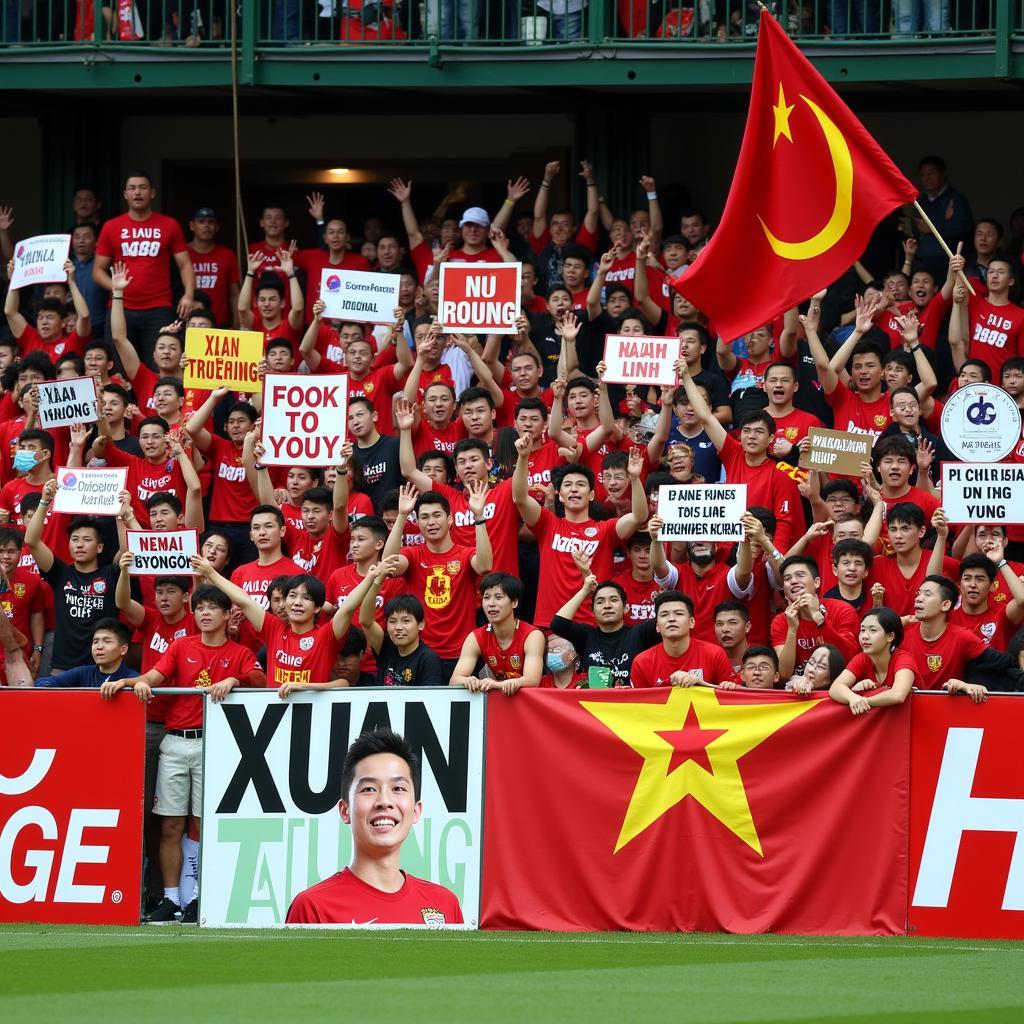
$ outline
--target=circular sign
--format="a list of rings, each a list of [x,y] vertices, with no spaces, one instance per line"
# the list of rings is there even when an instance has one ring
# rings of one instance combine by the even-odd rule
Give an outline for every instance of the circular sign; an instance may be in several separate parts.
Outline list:
[[[1020,441],[1022,426],[1021,413],[1014,399],[1004,390],[992,384],[977,383],[963,387],[952,394],[943,408],[940,427],[942,438],[953,455],[964,462],[997,462],[1009,455]]]

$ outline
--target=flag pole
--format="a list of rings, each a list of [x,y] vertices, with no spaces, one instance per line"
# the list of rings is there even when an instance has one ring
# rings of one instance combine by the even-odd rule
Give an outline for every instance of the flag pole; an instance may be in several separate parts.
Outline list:
[[[948,258],[952,259],[954,254],[942,236],[936,229],[918,201],[916,199],[913,205],[933,236],[938,242],[947,255]],[[963,272],[959,270],[958,275],[960,280],[965,286],[971,295],[976,295],[975,291]]]

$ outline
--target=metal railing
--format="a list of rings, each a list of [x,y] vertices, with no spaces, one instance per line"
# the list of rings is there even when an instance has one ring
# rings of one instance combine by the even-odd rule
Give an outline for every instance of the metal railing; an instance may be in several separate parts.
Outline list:
[[[428,47],[560,47],[580,45],[644,43],[743,44],[755,40],[759,8],[756,0],[238,0],[239,38],[260,49],[319,46]],[[229,32],[229,0],[0,0],[0,46],[41,47],[82,46],[227,48]],[[770,6],[792,37],[826,43],[926,43],[1024,33],[1023,0],[777,0]]]

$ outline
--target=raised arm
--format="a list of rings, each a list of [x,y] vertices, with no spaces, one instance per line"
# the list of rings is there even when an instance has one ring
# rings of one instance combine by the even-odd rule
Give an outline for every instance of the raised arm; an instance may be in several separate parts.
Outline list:
[[[528,194],[530,190],[530,181],[521,175],[516,179],[508,179],[507,184],[507,195],[500,208],[492,219],[492,229],[504,233],[507,229],[517,202]]]
[[[681,359],[676,362],[676,372],[686,392],[689,401],[694,411],[714,445],[720,451],[725,444],[728,434],[724,426],[715,416],[690,374],[685,360]]]
[[[505,398],[504,393],[496,381],[491,371],[469,339],[467,335],[457,334],[453,336],[452,344],[466,355],[478,380],[480,386],[485,388],[492,397],[496,408],[500,408],[504,403]]]
[[[466,491],[469,507],[474,516],[475,538],[476,551],[471,559],[472,569],[481,577],[490,572],[493,566],[493,556],[491,543],[486,527],[486,522],[484,518],[489,491],[486,481],[479,480],[467,486]]]
[[[591,571],[591,559],[581,552],[573,551],[572,555],[582,575],[582,582],[578,591],[559,609],[554,614],[568,620],[573,621],[585,602],[595,591],[599,582],[596,577]]]
[[[145,618],[145,610],[143,605],[133,599],[131,593],[130,568],[134,560],[133,552],[125,551],[121,556],[119,562],[119,576],[115,591],[115,602],[118,609],[128,623],[134,627],[140,627]]]
[[[431,478],[417,468],[412,436],[416,415],[412,404],[406,397],[396,401],[394,413],[394,424],[399,431],[400,443],[399,457],[402,476],[409,481],[421,492],[432,490],[433,482]],[[417,357],[417,365],[421,362]]]
[[[407,236],[410,250],[417,247],[424,240],[411,201],[412,180],[406,182],[396,177],[389,182],[388,191],[399,203],[403,226]]]
[[[72,301],[77,317],[75,332],[79,337],[88,338],[92,332],[91,316],[88,305],[76,282],[74,264],[69,258],[64,265],[64,270],[67,276],[67,281]]]
[[[202,489],[200,480],[189,452],[182,443],[180,431],[172,429],[167,438],[167,444],[170,455],[175,459],[181,471],[186,490],[184,510],[184,526],[201,532],[206,528],[202,502]]]
[[[4,305],[4,313],[13,336],[16,340],[21,337],[28,325],[28,320],[20,313],[20,289],[8,288],[7,294]],[[13,259],[7,262],[7,270],[8,280],[12,277],[14,269]]]
[[[128,273],[126,265],[122,262],[112,264],[111,273],[112,290],[109,317],[111,336],[123,368],[129,380],[134,380],[142,363],[136,349],[131,343],[128,337],[126,319],[124,309],[124,294],[132,279]]]
[[[551,161],[546,164],[542,180],[535,199],[533,214],[532,233],[534,238],[540,239],[548,228],[548,208],[551,183],[558,174],[560,169],[560,161]]]
[[[587,314],[590,321],[596,320],[602,312],[601,298],[607,275],[615,260],[615,251],[609,251],[601,255],[598,263],[594,279],[589,288],[586,301]]]
[[[39,503],[32,517],[27,524],[24,541],[33,556],[40,571],[45,573],[51,569],[55,560],[53,553],[42,540],[42,533],[47,513],[58,488],[56,478],[52,478],[44,485]]]
[[[287,248],[282,248],[278,250],[280,268],[286,274],[288,281],[290,305],[287,318],[289,326],[296,331],[301,330],[304,320],[304,296],[294,267],[294,254],[298,243],[293,239]]]
[[[259,272],[265,258],[263,252],[257,251],[247,254],[247,269],[243,278],[238,298],[238,306],[239,322],[242,329],[251,329],[254,322],[253,301],[253,293],[255,277]]]
[[[351,462],[353,451],[352,442],[346,440],[342,446],[332,496],[333,501],[332,524],[336,533],[343,534],[349,530],[348,505],[350,496],[348,476],[348,468]]]
[[[818,334],[821,312],[820,293],[812,297],[807,314],[798,317],[804,328],[809,350],[814,361],[819,380],[826,395],[831,394],[840,384],[839,374],[833,369],[831,362]]]
[[[212,435],[205,426],[218,402],[230,392],[226,386],[214,389],[204,402],[185,423],[185,429],[201,452],[206,452],[212,443]]]
[[[192,557],[192,567],[195,574],[216,587],[230,599],[242,612],[245,617],[257,632],[261,631],[265,620],[266,612],[249,594],[216,571],[206,558],[198,555]]]
[[[829,362],[832,372],[839,377],[846,372],[845,368],[856,346],[864,335],[871,329],[874,316],[880,306],[880,302],[865,299],[860,296],[855,296],[855,329],[843,343]]]
[[[948,336],[953,364],[958,373],[967,358],[970,333],[968,295],[966,289],[958,283],[953,290],[953,307],[949,321]]]
[[[318,299],[313,305],[312,309],[313,317],[301,340],[299,350],[301,357],[311,372],[316,373],[322,361],[322,357],[315,347],[318,336],[325,304],[322,299]]]
[[[512,496],[515,504],[527,526],[534,526],[541,516],[541,506],[529,492],[528,475],[528,463],[531,446],[530,438],[520,436],[514,442],[517,455],[517,459],[512,478]]]
[[[634,446],[630,451],[627,469],[631,484],[631,511],[617,520],[615,532],[622,541],[633,535],[648,519],[648,505],[646,495],[641,478],[644,462],[643,449]]]
[[[416,500],[420,492],[413,484],[406,483],[400,490],[397,516],[382,552],[382,560],[391,555],[397,555],[399,559],[395,575],[404,575],[408,570],[408,559],[401,555],[402,541],[405,527],[409,516],[415,509]]]
[[[341,640],[348,631],[353,617],[359,611],[364,600],[370,591],[378,575],[386,575],[387,571],[396,567],[399,556],[392,556],[388,559],[370,566],[365,577],[353,588],[339,606],[332,619],[332,626],[336,639]]]
[[[648,263],[652,256],[652,244],[649,236],[640,240],[636,247],[636,267],[634,281],[634,305],[639,308],[647,320],[653,325],[657,325],[663,314],[661,307],[651,298],[647,270]]]
[[[386,573],[378,570],[373,577],[369,588],[365,593],[360,605],[359,616],[359,625],[366,637],[368,645],[375,653],[379,653],[384,639],[384,631],[376,619],[376,605],[377,599],[386,577]]]
[[[600,224],[600,193],[592,165],[588,160],[581,160],[579,175],[585,181],[587,207],[585,212],[583,224],[590,235],[596,235]]]

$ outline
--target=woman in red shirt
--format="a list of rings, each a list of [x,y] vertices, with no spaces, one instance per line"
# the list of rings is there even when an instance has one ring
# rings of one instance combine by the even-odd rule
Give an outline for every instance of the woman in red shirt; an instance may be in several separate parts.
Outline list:
[[[921,679],[916,663],[911,655],[897,649],[903,638],[903,626],[899,615],[890,608],[878,608],[869,612],[861,621],[859,642],[862,653],[854,657],[846,668],[831,685],[829,695],[838,702],[848,704],[853,715],[860,715],[874,707],[884,707],[903,703],[915,686],[921,687]]]

